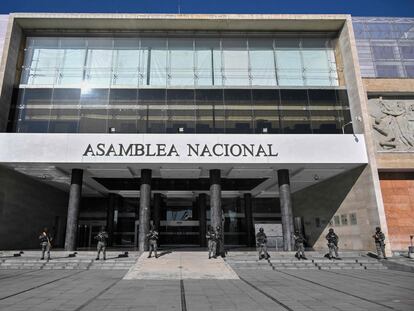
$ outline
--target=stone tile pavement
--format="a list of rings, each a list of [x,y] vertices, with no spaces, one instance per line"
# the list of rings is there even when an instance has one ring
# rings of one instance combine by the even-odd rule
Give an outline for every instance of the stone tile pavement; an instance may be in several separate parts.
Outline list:
[[[354,311],[371,310],[379,311],[386,310],[414,310],[414,274],[410,273],[390,270],[334,271],[312,270],[249,270],[235,270],[241,279],[221,279],[123,280],[127,270],[29,270],[0,270],[0,310],[25,310],[38,311],[59,310],[63,311],[76,310],[97,310],[186,311],[268,311],[279,310],[298,311],[313,310],[317,311],[332,310]],[[200,264],[199,269],[204,269]]]

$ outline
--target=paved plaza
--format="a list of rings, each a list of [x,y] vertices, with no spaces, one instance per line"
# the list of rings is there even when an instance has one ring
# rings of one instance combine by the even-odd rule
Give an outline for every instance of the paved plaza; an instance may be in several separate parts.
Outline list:
[[[241,310],[245,311],[306,310],[347,310],[351,311],[366,310],[413,310],[414,300],[414,273],[389,270],[367,270],[343,269],[333,270],[287,269],[281,270],[255,269],[232,269],[238,278],[234,278],[230,272],[229,278],[212,276],[207,273],[211,268],[215,271],[226,271],[232,268],[221,259],[216,261],[219,268],[212,268],[201,262],[198,268],[201,272],[192,278],[188,274],[181,278],[176,275],[159,275],[159,279],[136,278],[128,280],[124,278],[128,273],[127,269],[77,270],[52,269],[48,270],[30,269],[0,270],[0,310],[29,310],[33,311],[62,310],[130,310],[155,311],[167,310],[182,311],[205,311],[209,310],[226,311]],[[185,269],[189,257],[199,256],[205,253],[193,254],[176,254],[172,253],[160,257],[159,265],[171,264],[173,271],[178,263]],[[147,254],[143,254],[129,270],[130,274],[143,264],[153,270],[159,259],[144,260]],[[192,263],[189,269],[195,267]]]

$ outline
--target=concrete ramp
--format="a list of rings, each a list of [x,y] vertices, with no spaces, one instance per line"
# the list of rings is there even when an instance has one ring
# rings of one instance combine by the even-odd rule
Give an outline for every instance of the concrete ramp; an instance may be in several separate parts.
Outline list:
[[[141,255],[136,263],[128,272],[123,279],[128,280],[145,279],[149,280],[200,279],[240,279],[233,270],[222,258],[212,259],[208,259],[206,252],[174,252],[161,254],[161,255],[158,259],[152,258],[147,258],[149,252],[146,252]]]

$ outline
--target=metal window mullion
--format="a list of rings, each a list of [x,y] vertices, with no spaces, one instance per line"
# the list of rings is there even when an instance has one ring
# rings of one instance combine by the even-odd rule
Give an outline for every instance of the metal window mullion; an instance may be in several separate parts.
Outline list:
[[[276,40],[274,37],[272,40],[273,55],[274,61],[274,67],[276,87],[277,86],[279,85],[278,70],[277,56],[276,49]]]

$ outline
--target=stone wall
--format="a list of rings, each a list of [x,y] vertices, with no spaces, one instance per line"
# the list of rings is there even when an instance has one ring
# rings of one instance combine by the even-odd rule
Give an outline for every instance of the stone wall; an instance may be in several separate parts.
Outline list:
[[[414,235],[414,173],[405,173],[385,172],[380,174],[380,180],[384,204],[387,220],[390,244],[393,251],[403,250],[407,251],[410,241],[410,235]]]
[[[4,167],[0,166],[0,249],[31,249],[39,247],[38,236],[42,228],[46,227],[59,233],[55,238],[57,243],[56,247],[62,246],[64,239],[64,227],[66,219],[68,195],[62,191],[19,173]]]
[[[327,249],[327,243],[325,238],[329,228],[333,228],[340,238],[339,247],[343,250],[374,250],[375,246],[372,237],[376,226],[380,225],[379,221],[375,195],[375,191],[372,185],[371,174],[369,166],[362,166],[339,175],[297,192],[293,194],[293,211],[294,217],[302,217],[305,231],[309,246],[317,250]]]

